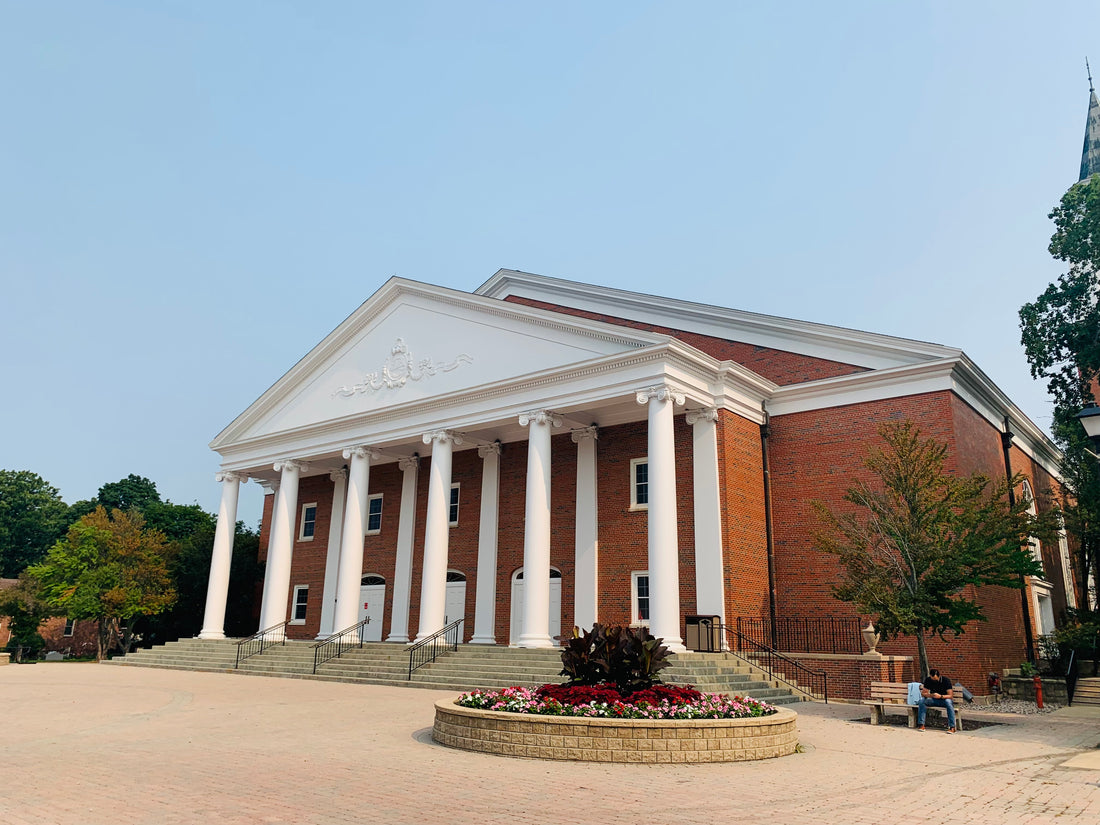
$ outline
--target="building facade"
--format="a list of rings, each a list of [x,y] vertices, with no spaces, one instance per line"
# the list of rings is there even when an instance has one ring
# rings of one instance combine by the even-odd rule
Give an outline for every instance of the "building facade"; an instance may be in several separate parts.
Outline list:
[[[222,496],[202,639],[222,637],[238,486],[249,478],[266,489],[261,545],[266,571],[258,628],[297,638],[323,638],[368,619],[367,638],[402,643],[426,637],[459,618],[466,643],[548,647],[575,625],[644,623],[674,649],[683,649],[687,616],[717,616],[729,626],[738,618],[855,617],[854,609],[831,596],[839,571],[835,560],[813,549],[814,501],[836,506],[853,481],[868,476],[862,462],[882,422],[908,418],[949,447],[949,471],[1024,474],[1037,504],[1056,486],[1058,455],[1052,444],[962,351],[949,347],[502,270],[471,294],[394,277],[224,430],[211,445],[222,457]],[[1029,636],[1046,634],[1076,597],[1064,542],[1036,544],[1046,572],[1023,592],[991,587],[978,594],[989,620],[955,640],[930,647],[941,668],[977,684],[988,671],[1020,664]],[[897,640],[884,650],[911,653],[912,640]]]

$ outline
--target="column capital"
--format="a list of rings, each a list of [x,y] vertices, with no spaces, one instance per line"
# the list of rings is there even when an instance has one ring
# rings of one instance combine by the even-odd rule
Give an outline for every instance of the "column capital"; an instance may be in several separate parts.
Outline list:
[[[562,418],[550,410],[543,409],[524,412],[519,415],[519,426],[526,427],[532,423],[541,424],[549,424],[554,427],[561,427],[563,423]]]
[[[243,483],[249,481],[249,475],[246,473],[242,473],[230,471],[220,471],[216,473],[215,478],[217,482],[235,482],[239,481]]]
[[[278,480],[257,479],[257,483],[262,487],[265,496],[274,494],[278,491],[279,484]]]
[[[431,444],[434,442],[450,442],[456,445],[460,445],[464,442],[461,434],[451,430],[441,429],[427,432],[422,435],[422,440],[424,444]]]
[[[346,480],[348,476],[348,470],[345,468],[340,468],[330,472],[329,477],[331,481],[335,483],[341,480]]]
[[[418,469],[420,459],[418,454],[412,454],[414,455],[399,459],[398,464],[399,467],[402,472]]]
[[[571,440],[575,443],[580,443],[586,440],[594,440],[598,439],[598,427],[594,426],[576,429],[571,432]]]
[[[344,448],[342,455],[345,460],[352,459],[354,456],[361,459],[374,460],[378,459],[378,451],[372,448],[368,445],[356,445]]]
[[[502,449],[502,445],[498,442],[494,442],[486,445],[481,445],[477,448],[479,457],[484,459],[491,455],[500,456]]]
[[[684,394],[674,390],[666,384],[648,387],[636,393],[636,402],[640,405],[646,405],[652,398],[662,402],[667,401],[671,401],[677,405],[682,405],[686,402],[686,398]]]
[[[294,471],[301,473],[307,472],[309,468],[308,463],[294,459],[283,459],[274,463],[273,468],[276,472],[281,472],[285,470]]]
[[[691,410],[686,411],[685,419],[687,424],[692,425],[699,423],[713,423],[718,421],[718,413],[717,408],[713,407],[699,409]]]

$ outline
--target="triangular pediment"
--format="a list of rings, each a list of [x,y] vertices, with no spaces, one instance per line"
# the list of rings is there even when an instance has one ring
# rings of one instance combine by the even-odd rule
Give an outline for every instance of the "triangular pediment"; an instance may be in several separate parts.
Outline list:
[[[370,414],[432,398],[476,391],[476,388],[627,351],[665,340],[663,336],[629,330],[455,291],[394,278],[385,285],[211,442],[215,449],[231,443]]]

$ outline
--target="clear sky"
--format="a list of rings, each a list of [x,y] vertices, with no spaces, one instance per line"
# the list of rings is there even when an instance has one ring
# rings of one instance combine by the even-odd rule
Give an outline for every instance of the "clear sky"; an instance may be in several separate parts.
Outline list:
[[[392,274],[470,291],[502,267],[962,347],[1041,427],[1051,424],[1046,392],[1030,378],[1019,342],[1017,312],[1063,270],[1047,254],[1050,209],[1077,177],[1087,106],[1086,54],[1100,69],[1100,3],[659,2],[109,2],[30,3],[0,0],[0,468],[35,470],[73,502],[130,473],[148,476],[170,500],[217,509],[216,456],[206,444]],[[252,483],[242,488],[241,517],[257,523],[262,491]]]

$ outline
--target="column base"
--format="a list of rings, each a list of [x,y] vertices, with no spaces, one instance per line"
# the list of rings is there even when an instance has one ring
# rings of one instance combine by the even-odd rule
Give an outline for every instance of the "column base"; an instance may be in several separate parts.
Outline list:
[[[667,638],[663,638],[663,643],[672,653],[685,653],[689,652],[683,643],[681,638]]]
[[[522,635],[516,643],[516,647],[525,648],[552,648],[556,647],[553,639],[548,635]]]
[[[386,640],[387,643],[399,643],[408,644],[410,641],[406,633],[399,635],[390,635]]]
[[[469,644],[488,645],[496,645],[495,638],[491,636],[487,636],[483,637],[479,636],[474,636],[469,642]]]
[[[203,640],[224,640],[226,637],[223,630],[202,630],[196,638]]]

